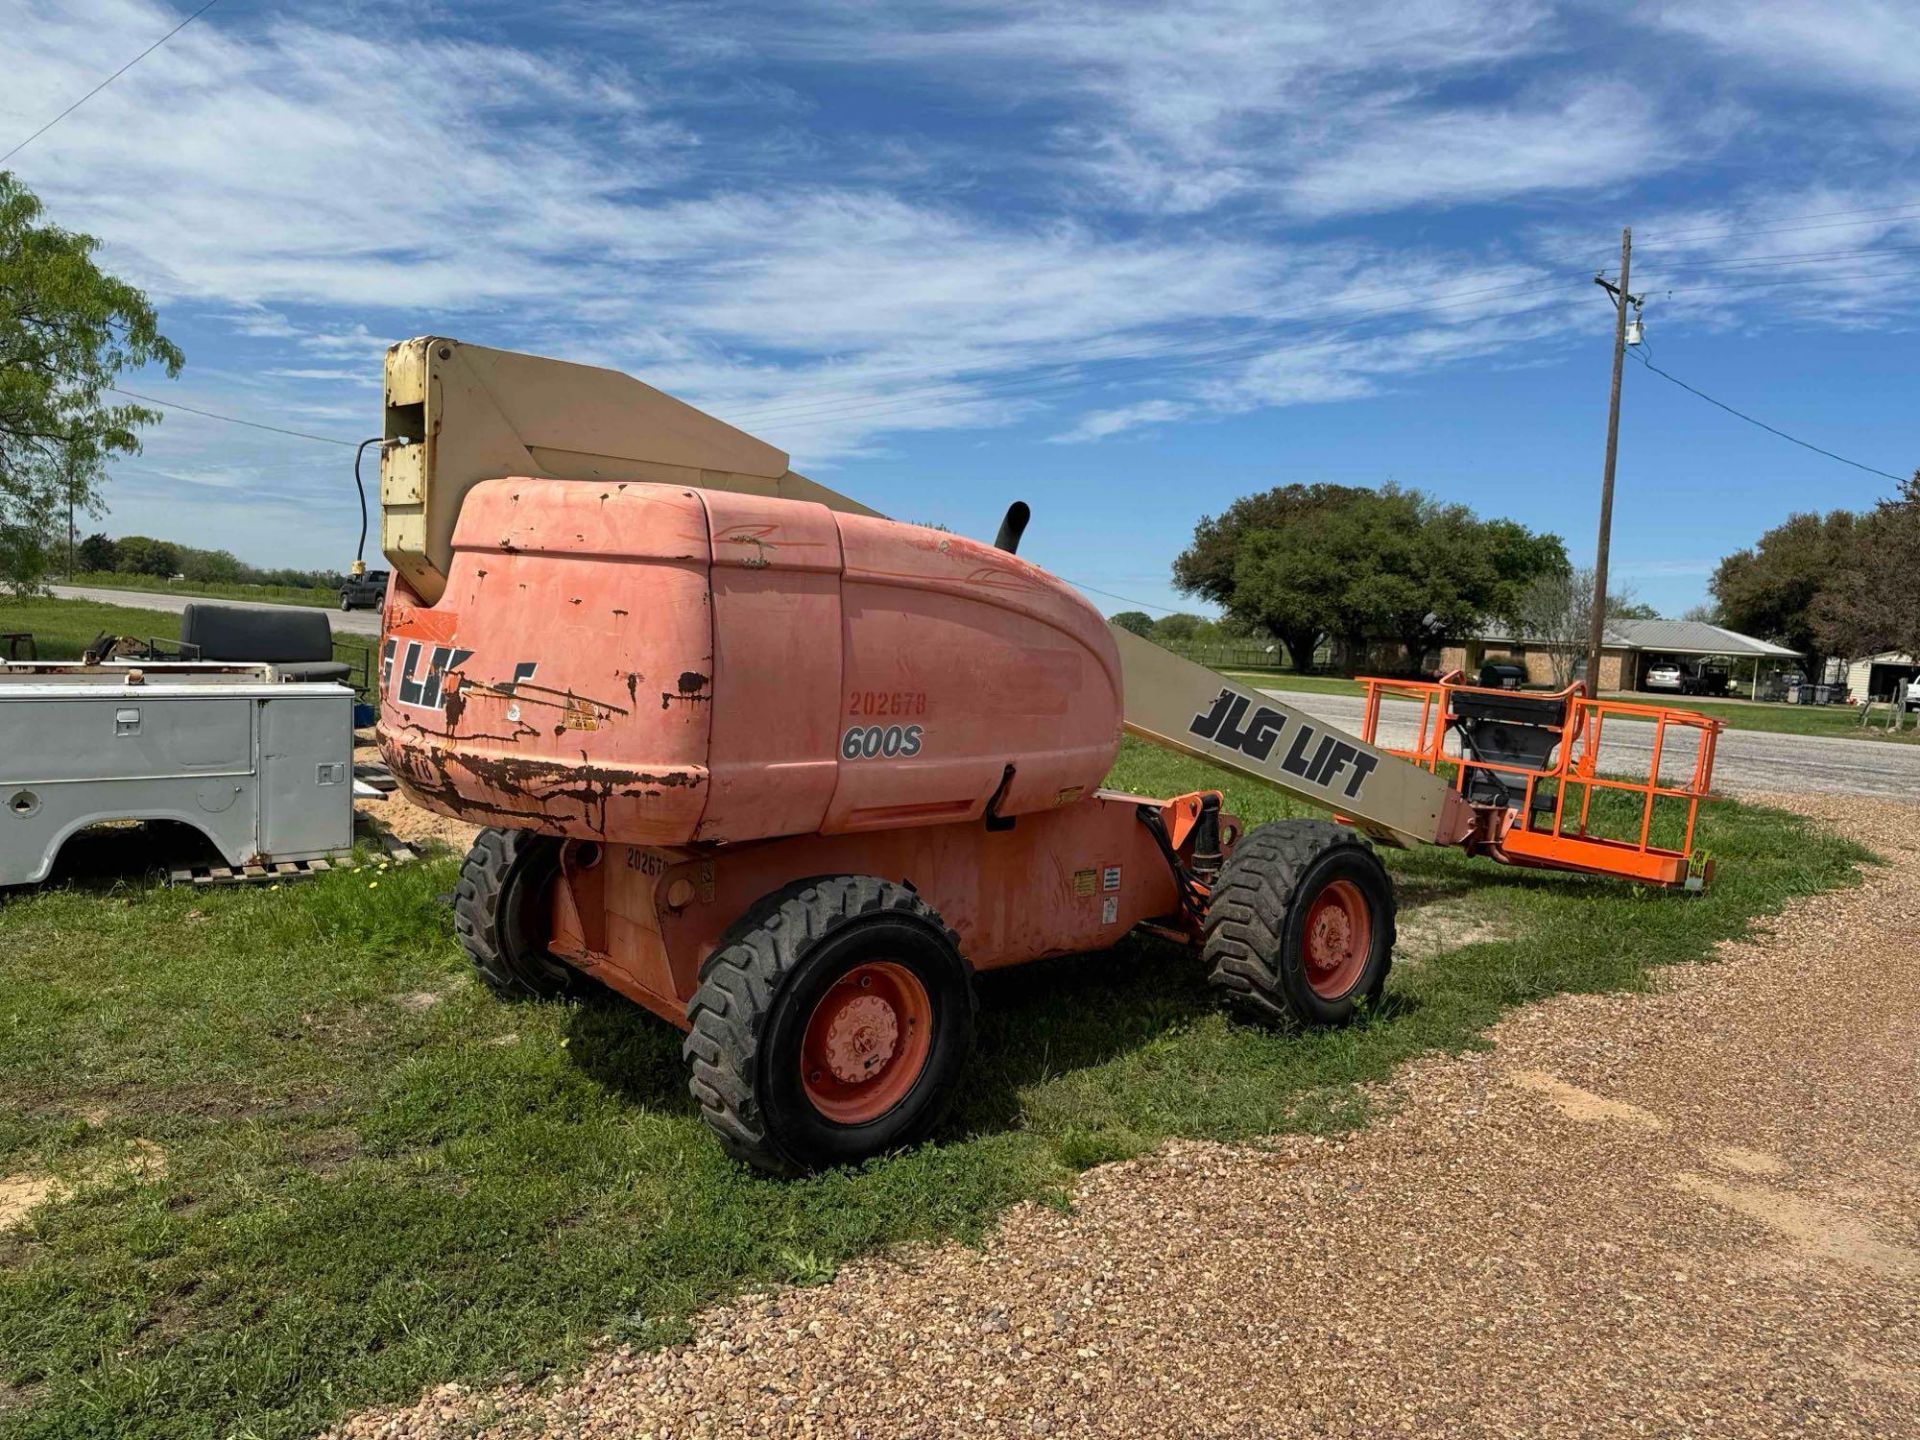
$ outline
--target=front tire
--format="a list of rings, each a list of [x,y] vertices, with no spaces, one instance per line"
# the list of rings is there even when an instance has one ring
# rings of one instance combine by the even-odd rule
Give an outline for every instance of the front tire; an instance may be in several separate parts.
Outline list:
[[[482,829],[464,860],[453,906],[457,936],[481,979],[500,996],[512,999],[557,999],[577,995],[584,987],[586,977],[551,954],[546,943],[551,932],[552,894],[560,872],[561,841],[526,830]]]
[[[1211,987],[1235,1016],[1259,1024],[1338,1025],[1378,1002],[1388,975],[1395,938],[1395,902],[1391,881],[1372,847],[1354,831],[1327,821],[1298,820],[1259,825],[1238,842],[1214,885],[1203,931],[1203,954]]]
[[[682,1052],[690,1067],[690,1088],[706,1122],[730,1155],[766,1172],[787,1176],[853,1162],[919,1142],[931,1132],[949,1106],[972,1045],[974,1005],[970,970],[937,913],[909,889],[870,877],[842,876],[802,881],[774,893],[748,912],[702,968],[701,984],[687,1010],[691,1028]]]

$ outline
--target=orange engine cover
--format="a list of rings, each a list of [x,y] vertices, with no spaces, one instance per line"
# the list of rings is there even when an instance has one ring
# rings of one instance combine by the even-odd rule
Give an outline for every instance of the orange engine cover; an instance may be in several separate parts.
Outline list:
[[[1122,729],[1119,658],[1100,614],[1066,584],[1012,555],[959,536],[795,501],[650,484],[503,478],[473,488],[463,503],[445,595],[428,607],[396,578],[384,620],[379,737],[382,753],[409,796],[430,808],[476,822],[647,847],[921,825],[1043,810],[1089,795],[1112,764]]]

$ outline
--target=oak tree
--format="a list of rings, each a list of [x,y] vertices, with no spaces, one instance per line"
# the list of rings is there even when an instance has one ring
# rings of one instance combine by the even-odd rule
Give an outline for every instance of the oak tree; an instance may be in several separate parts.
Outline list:
[[[19,589],[37,584],[49,558],[42,540],[69,507],[99,514],[99,490],[111,458],[139,453],[139,428],[158,422],[161,414],[140,404],[116,402],[109,393],[123,370],[152,364],[175,376],[184,362],[180,350],[160,332],[154,310],[140,290],[102,271],[94,262],[98,241],[44,221],[42,203],[9,172],[0,171],[0,529],[7,541],[0,549],[0,580]]]

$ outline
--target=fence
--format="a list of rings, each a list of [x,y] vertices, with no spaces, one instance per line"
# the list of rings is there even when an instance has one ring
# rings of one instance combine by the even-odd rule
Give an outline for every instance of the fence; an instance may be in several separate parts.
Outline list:
[[[1213,669],[1274,669],[1291,668],[1286,652],[1277,642],[1249,640],[1240,642],[1157,642],[1174,653]]]

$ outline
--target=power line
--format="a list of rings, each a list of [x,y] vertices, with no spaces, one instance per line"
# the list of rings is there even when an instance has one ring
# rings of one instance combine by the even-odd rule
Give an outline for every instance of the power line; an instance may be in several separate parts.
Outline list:
[[[352,448],[357,444],[353,441],[295,430],[198,408],[177,401],[161,399],[107,385],[108,392],[167,409],[175,409],[224,422],[307,440]]]
[[[1848,249],[1788,253],[1728,258],[1723,260],[1680,261],[1674,264],[1670,273],[1689,273],[1693,271],[1766,268],[1850,258],[1903,255],[1920,252],[1920,245],[1875,245]]]
[[[1900,483],[1906,478],[1851,459],[1799,438],[1741,411],[1661,369],[1643,356],[1636,356],[1645,368],[1701,399],[1744,421],[1803,448],[1856,469]]]
[[[1405,315],[1412,318],[1496,297],[1549,291],[1569,278],[1536,277],[1530,280],[1449,293],[1451,298],[1435,303],[1412,303],[1349,314],[1322,313],[1327,324],[1300,329],[1313,315],[1289,315],[1253,331],[1228,337],[1176,341],[1148,349],[1091,354],[1046,364],[972,386],[950,397],[950,404],[969,404],[992,398],[1015,398],[1081,388],[1093,382],[1079,373],[1087,366],[1135,361],[1161,361],[1163,369],[1201,368],[1239,357],[1252,358],[1299,346],[1270,348],[1274,333],[1312,339],[1333,336],[1377,320]],[[974,367],[960,366],[946,371],[930,368],[917,372],[936,379],[864,397],[844,396],[815,403],[789,400],[749,407],[728,415],[729,423],[759,427],[859,417],[874,418],[920,406],[919,396],[936,409]],[[1676,278],[1689,273],[1725,269],[1750,270],[1802,264],[1812,271],[1816,262],[1863,256],[1897,256],[1919,247],[1878,247],[1870,249],[1819,251],[1733,261],[1684,264],[1667,273]],[[1718,285],[1659,287],[1673,294],[1715,289],[1745,288],[1735,281]],[[1876,272],[1852,272],[1815,279],[1872,278]],[[1753,284],[1801,283],[1807,276],[1788,282],[1757,281]],[[894,378],[909,378],[914,372],[894,371]]]
[[[1,165],[102,91],[214,6],[219,0],[206,0],[205,4],[190,14],[177,25],[85,94],[16,145],[4,155],[0,155]]]
[[[1826,271],[1805,275],[1728,281],[1716,284],[1682,285],[1671,289],[1657,284],[1649,289],[1668,296],[1694,295],[1704,292],[1721,290],[1771,288],[1788,285],[1809,286],[1816,284],[1831,284],[1853,280],[1886,280],[1894,277],[1894,272],[1883,268],[1875,270],[1860,270],[1836,272]]]
[[[1060,578],[1082,590],[1137,606],[1145,610],[1157,611],[1162,614],[1171,615],[1181,612],[1123,595],[1116,594],[1054,572]]]
[[[1738,226],[1670,232],[1664,235],[1655,232],[1660,242],[1644,247],[1651,251],[1658,251],[1678,241],[1726,238],[1742,235],[1776,233],[1842,227],[1859,218],[1876,218],[1891,223],[1920,218],[1920,201],[1910,200],[1897,205],[1862,209],[1803,213],[1776,224],[1761,226]],[[1844,219],[1832,219],[1828,217],[1851,217]]]

